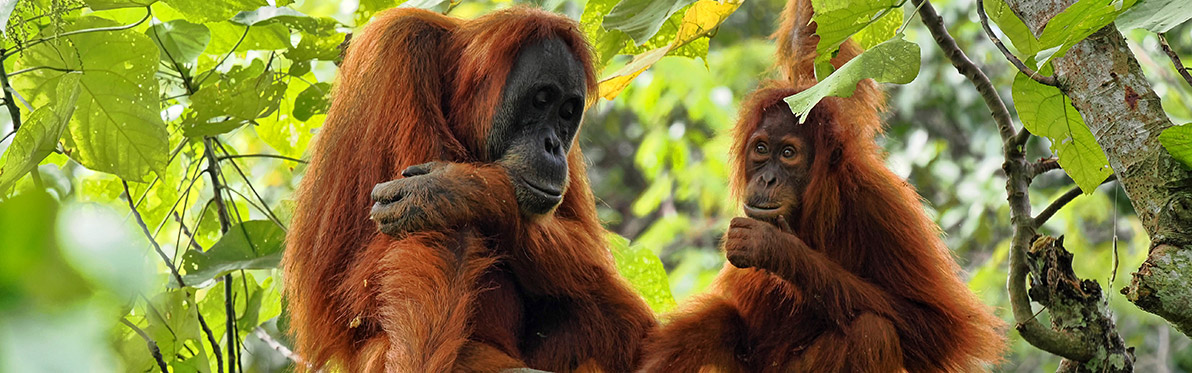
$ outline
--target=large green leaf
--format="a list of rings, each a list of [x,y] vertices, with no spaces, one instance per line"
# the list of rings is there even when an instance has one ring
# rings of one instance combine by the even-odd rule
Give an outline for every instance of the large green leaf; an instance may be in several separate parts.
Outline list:
[[[1012,47],[1016,48],[1021,56],[1033,56],[1039,49],[1039,41],[1025,24],[1009,7],[1004,0],[987,0],[983,2],[985,11],[992,22],[996,24],[1009,39]]]
[[[204,25],[191,23],[185,20],[173,20],[152,26],[144,33],[156,42],[161,52],[161,60],[173,65],[191,64],[195,62],[212,38],[209,29]]]
[[[1159,139],[1162,144],[1173,157],[1192,170],[1192,123],[1171,127],[1165,130],[1160,134]]]
[[[861,48],[867,50],[894,37],[904,20],[904,13],[902,8],[894,8],[886,13],[871,24],[856,33],[853,38]]]
[[[309,86],[300,93],[299,93],[294,101],[294,107],[292,113],[297,120],[306,121],[316,114],[325,114],[329,105],[329,98],[332,86],[328,83],[318,83]]]
[[[668,19],[679,10],[696,0],[622,0],[603,18],[603,27],[608,30],[618,30],[624,32],[638,44],[643,44],[654,36]]]
[[[825,63],[831,59],[841,44],[850,37],[875,22],[887,12],[901,5],[904,0],[812,0],[814,12],[812,19],[817,24],[816,33],[820,38],[816,50],[817,56],[816,60],[817,64]]]
[[[1109,164],[1105,154],[1086,125],[1081,116],[1058,88],[1045,85],[1037,82],[1020,72],[1015,77],[1012,87],[1012,94],[1019,117],[1026,128],[1034,135],[1046,137],[1051,141],[1051,149],[1057,155],[1059,164],[1086,194],[1092,193],[1113,171]],[[1050,73],[1048,70],[1039,73]]]
[[[253,220],[234,225],[216,244],[203,253],[192,249],[183,255],[183,268],[186,272],[184,279],[188,285],[196,285],[235,270],[246,269],[265,269],[276,268],[281,258],[285,234],[274,222],[266,220]]]
[[[154,77],[159,59],[158,49],[147,35],[131,30],[82,33],[59,38],[27,49],[16,62],[17,69],[33,67],[51,67],[30,72],[13,77],[12,86],[28,98],[34,107],[44,106],[57,97],[58,85],[63,83],[68,71],[82,71],[79,81],[81,91],[77,100],[76,113],[70,120],[66,144],[68,155],[91,170],[112,173],[131,181],[146,181],[150,172],[161,172],[165,166],[168,149],[167,134],[160,115],[158,84]],[[112,21],[95,17],[82,17],[63,31],[118,26]],[[58,32],[48,28],[41,36],[50,37]]]
[[[675,307],[675,302],[671,292],[667,275],[659,258],[651,251],[637,245],[630,245],[629,240],[614,233],[609,232],[606,236],[611,248],[618,271],[645,300],[652,310],[656,313],[666,313]]]
[[[195,22],[204,23],[227,20],[242,11],[248,11],[269,5],[266,0],[164,0],[164,2],[187,16],[187,19]]]
[[[274,112],[286,90],[286,83],[278,78],[283,74],[265,70],[264,64],[259,60],[254,60],[251,66],[237,66],[221,76],[213,84],[204,86],[191,97],[191,110],[184,114],[182,129],[187,137],[209,136],[227,132],[240,126],[247,122]]]
[[[33,169],[48,155],[54,150],[74,111],[79,94],[79,81],[82,74],[72,73],[64,76],[58,85],[54,100],[49,104],[34,111],[16,133],[10,146],[0,158],[0,194],[4,191],[23,175]]]
[[[1039,39],[1041,57],[1037,66],[1042,66],[1052,59],[1061,57],[1073,46],[1112,22],[1120,14],[1133,5],[1136,0],[1079,0],[1049,20]]]
[[[896,37],[895,39],[876,45],[871,49],[860,54],[814,86],[784,99],[791,109],[802,121],[814,106],[825,97],[831,96],[840,97],[850,97],[861,80],[870,78],[880,82],[903,84],[913,81],[919,72],[920,64],[920,50],[917,44]]]
[[[1166,33],[1176,26],[1180,25],[1192,18],[1192,5],[1186,0],[1139,0],[1136,4],[1119,16],[1114,23],[1122,31],[1138,28],[1143,28],[1156,33]]]

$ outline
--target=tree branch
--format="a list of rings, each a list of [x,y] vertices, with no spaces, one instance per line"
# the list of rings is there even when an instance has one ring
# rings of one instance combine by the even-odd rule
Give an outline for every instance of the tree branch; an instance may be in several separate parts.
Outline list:
[[[125,325],[131,329],[145,341],[150,352],[154,359],[157,363],[159,368],[162,373],[168,373],[167,365],[164,361],[163,357],[157,344],[149,335],[140,328],[130,322],[125,318],[120,318],[121,323]]]
[[[1166,39],[1165,34],[1158,34],[1158,39],[1163,50],[1170,58],[1175,68],[1178,72],[1189,85],[1192,86],[1192,74],[1190,74],[1187,67],[1182,62],[1179,56],[1170,46]]]
[[[1055,214],[1059,210],[1077,197],[1083,194],[1083,192],[1078,186],[1072,188],[1054,201],[1042,211],[1033,219],[1035,227],[1040,227]],[[1116,175],[1112,175],[1102,182],[1103,184],[1109,183],[1117,179]]]
[[[971,81],[990,109],[1003,141],[1003,150],[1006,160],[1002,167],[1007,175],[1007,192],[1014,232],[1010,253],[1010,273],[1008,277],[1008,287],[1017,329],[1026,341],[1046,351],[1078,361],[1086,361],[1094,355],[1091,349],[1074,336],[1045,328],[1034,316],[1025,287],[1026,274],[1028,269],[1024,258],[1025,252],[1035,232],[1031,216],[1028,189],[1030,182],[1029,167],[1021,148],[1022,138],[1029,138],[1029,131],[1016,132],[1009,112],[1004,102],[986,75],[964,53],[949,34],[941,18],[927,0],[912,0],[915,4],[921,6],[919,10],[920,18],[944,53],[959,72]]]
[[[1031,176],[1032,179],[1037,176],[1056,169],[1060,169],[1057,158],[1049,158],[1043,159],[1033,164],[1032,163]]]
[[[1025,75],[1042,84],[1055,87],[1059,85],[1057,79],[1053,76],[1045,76],[1040,74],[1027,66],[1018,58],[1014,54],[1010,52],[1000,39],[996,35],[990,27],[988,18],[983,6],[983,0],[977,0],[977,12],[979,16],[980,22],[986,34],[1009,62]]]

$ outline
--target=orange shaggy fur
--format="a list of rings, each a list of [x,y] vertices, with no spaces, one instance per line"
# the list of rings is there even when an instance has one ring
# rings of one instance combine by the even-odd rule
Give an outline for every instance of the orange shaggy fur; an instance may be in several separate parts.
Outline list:
[[[351,371],[490,371],[518,367],[568,371],[587,368],[626,371],[635,366],[643,337],[654,324],[652,313],[616,274],[596,212],[578,145],[569,152],[569,182],[562,201],[553,213],[531,219],[520,213],[508,175],[499,166],[478,163],[504,83],[521,46],[546,38],[558,38],[568,45],[585,68],[589,98],[595,98],[595,81],[589,47],[573,21],[550,13],[518,7],[466,21],[420,10],[396,9],[381,13],[352,41],[342,66],[327,120],[311,152],[311,160],[301,184],[284,259],[287,297],[296,349],[312,370],[332,365]],[[501,228],[501,235],[482,235],[474,226],[416,233],[396,239],[379,232],[369,217],[371,191],[376,184],[399,178],[405,168],[431,161],[455,162],[450,170],[467,182],[445,186],[465,197],[457,201],[433,201],[435,211],[471,215]],[[530,320],[557,321],[550,325],[531,324]]]
[[[773,248],[763,254],[779,270],[740,269],[727,262],[709,293],[688,304],[652,335],[647,346],[646,371],[695,371],[708,366],[724,371],[974,371],[997,360],[1004,347],[1002,324],[967,288],[957,274],[959,269],[912,187],[885,167],[882,150],[873,139],[883,129],[879,114],[885,97],[875,82],[866,79],[851,98],[825,98],[810,113],[803,126],[809,126],[815,155],[799,216],[793,217],[793,234],[768,234],[748,237],[758,247]],[[745,191],[750,137],[757,131],[766,109],[790,110],[780,100],[814,84],[813,61],[816,42],[809,0],[791,0],[783,14],[780,28],[775,37],[779,43],[775,66],[785,80],[770,83],[752,94],[742,105],[739,121],[733,130],[733,188],[738,197]],[[859,47],[847,41],[832,62],[838,67],[860,53]],[[734,243],[729,236],[725,250],[734,250]]]

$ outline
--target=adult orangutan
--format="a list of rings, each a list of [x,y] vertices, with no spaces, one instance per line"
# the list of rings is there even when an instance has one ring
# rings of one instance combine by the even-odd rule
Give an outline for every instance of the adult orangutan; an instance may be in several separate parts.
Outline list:
[[[603,237],[575,136],[586,104],[594,98],[595,81],[589,47],[573,20],[537,10],[514,8],[467,21],[419,10],[401,9],[382,13],[352,41],[341,68],[331,108],[301,185],[284,259],[291,324],[297,351],[311,370],[334,364],[350,371],[440,372],[445,371],[491,371],[519,367],[562,371],[591,370],[626,371],[635,368],[642,340],[656,321],[641,299],[617,276]]]
[[[919,197],[907,183],[887,169],[873,137],[882,129],[879,114],[882,93],[873,81],[862,82],[853,98],[826,98],[813,108],[802,125],[782,99],[815,84],[811,66],[815,47],[808,0],[793,0],[785,11],[777,38],[780,44],[777,62],[789,81],[771,82],[747,98],[733,132],[733,189],[741,198],[746,216],[733,219],[723,241],[728,261],[709,293],[689,304],[651,335],[646,348],[646,371],[695,371],[708,367],[723,371],[887,372],[970,371],[997,360],[1004,344],[999,320],[988,312],[957,275],[958,268],[939,237],[939,231],[921,208]],[[859,53],[856,45],[846,44],[834,62],[838,66]]]

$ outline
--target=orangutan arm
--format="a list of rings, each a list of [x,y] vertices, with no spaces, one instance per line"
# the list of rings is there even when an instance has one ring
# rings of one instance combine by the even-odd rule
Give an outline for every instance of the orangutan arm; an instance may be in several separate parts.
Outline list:
[[[772,273],[796,285],[806,297],[805,306],[820,307],[837,325],[844,325],[862,311],[869,311],[884,317],[894,317],[893,305],[896,299],[883,289],[854,274],[816,250],[812,249],[792,233],[781,230],[773,224],[748,218],[733,218],[725,240],[726,256],[733,265],[742,268],[759,268]]]

